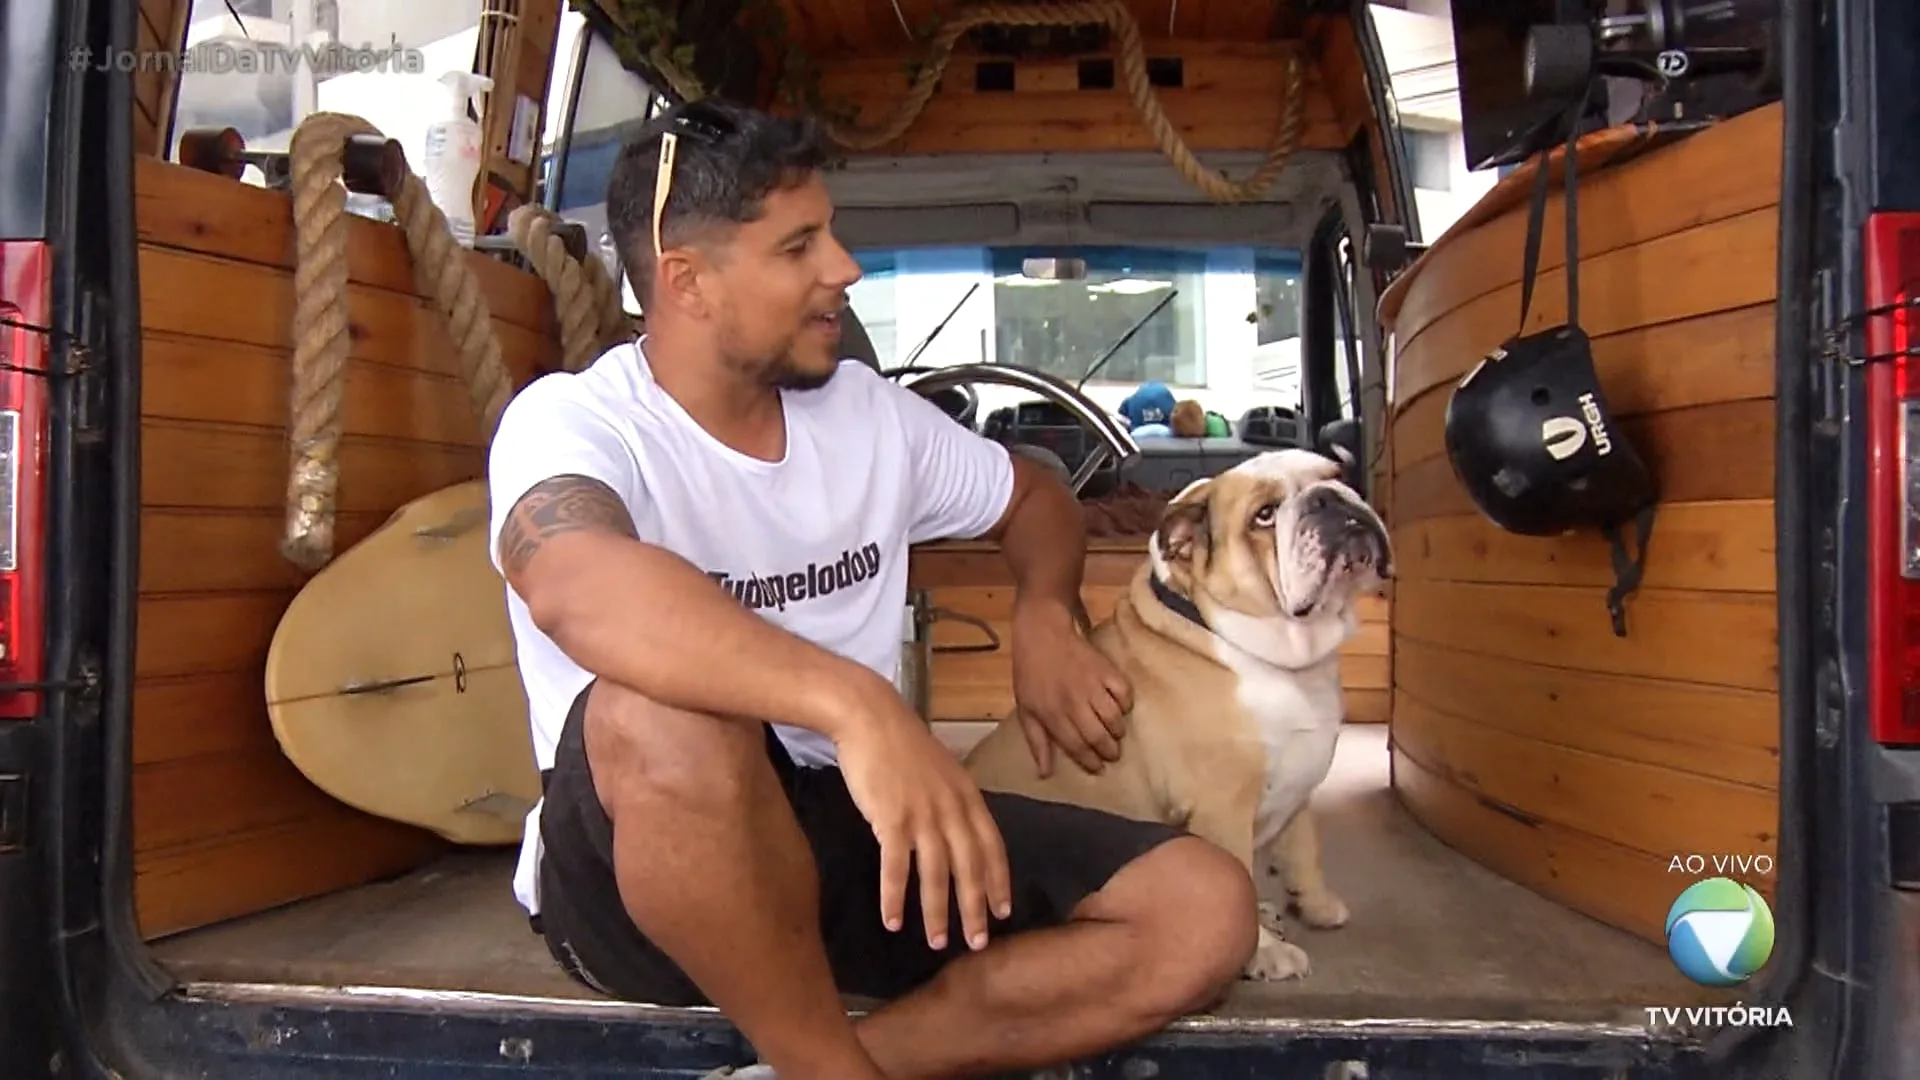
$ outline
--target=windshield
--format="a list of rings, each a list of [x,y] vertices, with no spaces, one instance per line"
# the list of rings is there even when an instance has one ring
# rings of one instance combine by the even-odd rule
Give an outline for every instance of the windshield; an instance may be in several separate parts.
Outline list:
[[[903,365],[944,319],[947,324],[912,362],[921,366],[985,363],[1027,366],[1079,385],[1093,400],[1111,411],[1145,382],[1162,382],[1178,400],[1191,400],[1231,420],[1260,404],[1299,408],[1301,255],[1296,250],[1242,246],[1171,248],[1052,246],[865,250],[856,253],[865,275],[851,290],[850,304],[871,338],[883,369]],[[1030,397],[1012,388],[982,386],[982,412]]]

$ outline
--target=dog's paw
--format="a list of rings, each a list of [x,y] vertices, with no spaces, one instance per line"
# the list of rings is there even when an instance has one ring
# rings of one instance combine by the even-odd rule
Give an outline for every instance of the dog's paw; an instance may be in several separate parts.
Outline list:
[[[1286,911],[1285,905],[1269,901],[1261,901],[1258,906],[1258,923],[1264,930],[1282,938],[1285,934],[1284,919]]]
[[[1243,971],[1244,978],[1257,981],[1276,981],[1305,976],[1310,973],[1310,961],[1305,951],[1285,940],[1262,925],[1256,952]]]
[[[1345,925],[1349,918],[1349,909],[1339,897],[1330,891],[1322,891],[1314,893],[1300,894],[1293,898],[1302,922],[1311,927],[1323,929],[1337,928]]]

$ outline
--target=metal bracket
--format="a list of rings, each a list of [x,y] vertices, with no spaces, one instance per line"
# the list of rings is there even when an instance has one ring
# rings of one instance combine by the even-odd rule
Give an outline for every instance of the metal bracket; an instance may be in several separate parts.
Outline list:
[[[1816,354],[1831,363],[1842,363],[1850,367],[1862,367],[1871,363],[1920,356],[1920,348],[1910,347],[1905,351],[1876,354],[1853,355],[1848,351],[1846,338],[1854,331],[1864,329],[1869,320],[1892,315],[1902,311],[1920,311],[1920,295],[1905,301],[1873,307],[1840,319],[1819,335],[1814,344]]]

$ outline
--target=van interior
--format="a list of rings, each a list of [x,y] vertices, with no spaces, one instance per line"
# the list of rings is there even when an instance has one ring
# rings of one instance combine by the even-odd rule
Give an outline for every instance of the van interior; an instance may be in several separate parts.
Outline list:
[[[1565,151],[1496,138],[1522,128],[1474,78],[1517,80],[1513,26],[1552,18],[1461,0],[1436,8],[1457,51],[1465,155],[1486,191],[1442,231],[1423,229],[1378,22],[1421,6],[1261,0],[688,2],[139,0],[140,48],[157,51],[392,40],[413,69],[307,77],[142,71],[135,78],[140,457],[131,809],[134,916],[157,970],[199,996],[358,989],[658,1018],[662,1010],[612,1003],[563,975],[515,902],[510,882],[523,816],[538,792],[496,576],[423,568],[472,493],[500,396],[636,331],[639,312],[606,232],[605,180],[623,140],[668,103],[708,93],[821,116],[841,149],[830,175],[840,239],[862,262],[848,352],[935,397],[961,424],[1059,464],[1087,509],[1089,614],[1104,617],[1141,559],[1161,505],[1188,482],[1275,447],[1346,448],[1350,479],[1389,523],[1398,572],[1342,655],[1347,717],[1333,774],[1314,796],[1329,881],[1352,911],[1343,928],[1289,930],[1313,960],[1306,978],[1241,985],[1190,1029],[1255,1032],[1310,1020],[1509,1022],[1648,1032],[1647,1007],[1729,1003],[1754,989],[1697,986],[1667,956],[1665,923],[1692,856],[1774,898],[1780,781],[1773,446],[1781,120],[1778,95],[1743,67],[1702,92],[1612,73],[1576,140],[1581,315],[1619,432],[1646,459],[1660,486],[1658,524],[1620,635],[1607,614],[1615,567],[1600,535],[1515,536],[1480,515],[1450,465],[1443,433],[1451,388],[1517,328],[1531,187],[1543,166],[1552,178],[1528,331],[1566,318]],[[956,753],[1011,710],[1007,573],[988,543],[950,540],[916,549],[904,652],[925,659],[906,691]],[[483,72],[475,246],[423,264],[397,184],[355,179],[364,144],[424,171],[448,71]],[[359,117],[378,137],[336,151],[318,195],[294,131],[317,112]],[[1145,383],[1198,403],[1205,429],[1149,431],[1119,419]],[[304,503],[288,462],[313,434],[333,432],[331,495]],[[1765,27],[1740,21],[1715,40],[1765,50]],[[326,243],[297,238],[306,213],[333,214]],[[321,389],[329,363],[344,375],[330,418]],[[482,362],[505,374],[506,391],[476,389]],[[1623,54],[1642,44],[1630,26],[1605,40]],[[289,555],[302,528],[319,557]]]

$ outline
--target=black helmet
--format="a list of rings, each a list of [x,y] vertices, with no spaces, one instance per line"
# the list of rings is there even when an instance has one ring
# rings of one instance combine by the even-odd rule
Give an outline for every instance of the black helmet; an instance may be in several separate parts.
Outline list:
[[[1512,339],[1480,361],[1453,391],[1444,419],[1445,446],[1454,472],[1477,508],[1499,528],[1522,535],[1547,536],[1583,528],[1608,529],[1627,521],[1658,498],[1655,482],[1646,464],[1614,422],[1596,373],[1587,336],[1578,326],[1562,326],[1550,332]]]
[[[1616,636],[1626,636],[1624,600],[1641,582],[1658,493],[1652,474],[1610,414],[1592,357],[1591,342],[1579,323],[1577,172],[1580,118],[1595,86],[1568,104],[1564,163],[1566,322],[1542,331],[1525,333],[1537,271],[1549,182],[1548,152],[1541,150],[1530,204],[1521,279],[1520,332],[1483,358],[1454,388],[1444,418],[1444,443],[1454,473],[1479,511],[1501,529],[1521,535],[1552,536],[1583,528],[1598,529],[1610,543],[1615,581],[1606,598]],[[1630,554],[1620,528],[1630,520],[1636,525],[1636,551]]]

